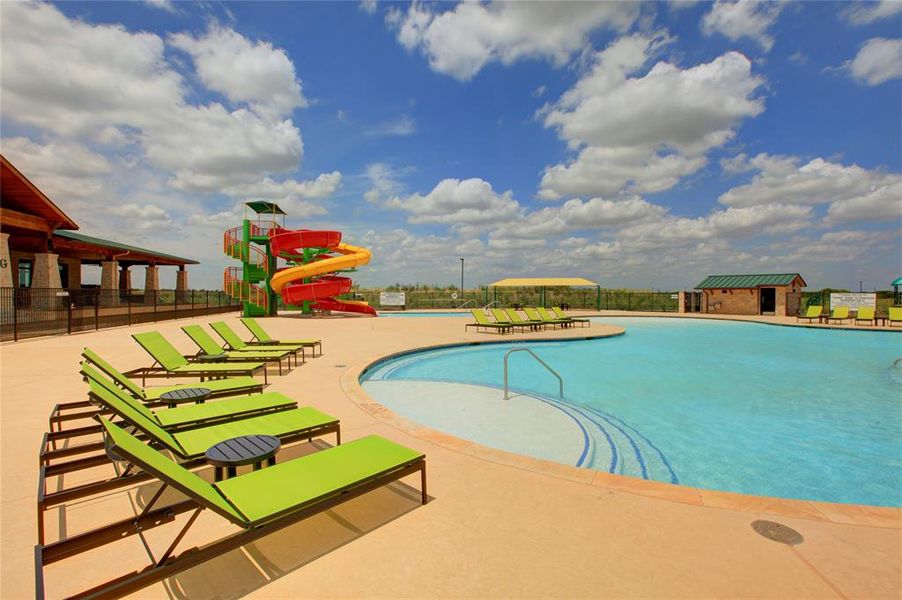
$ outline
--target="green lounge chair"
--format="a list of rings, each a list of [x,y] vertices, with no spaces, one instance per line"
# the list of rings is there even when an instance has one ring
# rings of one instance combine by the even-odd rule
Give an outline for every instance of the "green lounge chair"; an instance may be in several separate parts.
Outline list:
[[[255,340],[247,342],[250,346],[257,345],[274,345],[278,346],[285,345],[299,345],[311,348],[313,357],[316,357],[316,349],[318,346],[320,357],[322,354],[322,341],[318,339],[278,340],[273,339],[269,335],[254,318],[241,318],[240,320],[250,332],[253,336]]]
[[[38,591],[43,589],[43,566],[73,555],[99,548],[109,543],[173,521],[181,513],[193,512],[167,549],[144,568],[111,580],[84,592],[80,596],[121,597],[278,531],[298,521],[333,508],[347,501],[413,474],[420,473],[422,504],[427,502],[425,457],[422,453],[374,435],[215,483],[208,482],[105,419],[100,419],[112,451],[164,483],[145,506],[140,514],[51,544],[39,544],[35,553]],[[176,554],[177,545],[203,509],[208,509],[242,529],[225,538]],[[155,508],[155,504],[167,486],[188,498],[162,508]]]
[[[521,330],[533,330],[536,328],[532,324],[523,322],[513,322],[502,308],[489,308],[490,312],[496,323],[503,324],[509,324],[514,328],[518,328]]]
[[[245,349],[256,351],[282,351],[301,352],[302,361],[306,361],[304,346],[299,344],[265,345],[256,345],[252,347],[241,339],[234,330],[223,321],[219,321],[210,323],[211,328],[222,338],[230,350],[240,351]]]
[[[163,417],[168,411],[154,413],[122,393],[116,393],[115,389],[89,377],[90,398],[147,436],[151,442],[168,450],[181,460],[203,457],[207,449],[224,440],[245,435],[272,435],[286,442],[301,439],[310,439],[334,432],[340,445],[339,420],[311,407],[302,407],[224,422],[218,422],[194,428],[171,431],[163,424],[164,419],[178,420],[184,418],[178,413],[172,417]],[[209,405],[204,404],[184,408],[201,408]],[[182,411],[178,408],[169,411]],[[210,407],[220,403],[211,403]]]
[[[202,381],[208,378],[218,378],[230,376],[249,376],[262,368],[264,376],[264,383],[268,383],[267,377],[266,366],[264,362],[243,363],[239,365],[227,363],[191,363],[158,332],[147,332],[138,334],[132,334],[132,338],[140,344],[156,362],[151,367],[142,370],[142,386],[145,382],[147,374],[162,373],[165,377],[174,376],[197,377]],[[155,367],[158,363],[159,368]]]
[[[894,323],[902,323],[902,307],[888,307],[888,313],[887,322],[890,327],[892,327]]]
[[[554,318],[568,320],[574,323],[586,324],[583,326],[591,326],[591,321],[586,318],[582,318],[570,317],[566,315],[560,307],[555,306],[551,309],[554,315],[548,315]],[[546,309],[539,308],[540,314]]]
[[[146,403],[161,403],[160,396],[166,392],[189,388],[199,387],[195,384],[183,384],[151,387],[147,388],[140,387],[124,374],[116,369],[112,365],[88,348],[83,348],[82,357],[108,376],[118,385],[130,393],[136,398]],[[203,387],[211,390],[211,398],[221,397],[262,392],[263,384],[250,377],[231,378],[205,381]]]
[[[831,312],[831,314],[828,318],[828,323],[835,321],[840,323],[845,320],[851,320],[851,317],[849,315],[849,310],[850,310],[848,306],[836,306]]]
[[[822,314],[823,308],[821,305],[813,305],[807,307],[806,314],[797,316],[797,322],[805,318],[809,323],[813,320],[820,320]]]
[[[856,315],[853,322],[857,325],[860,321],[869,322],[870,325],[876,325],[875,307],[859,307],[856,312]]]
[[[476,322],[465,325],[465,331],[470,327],[475,327],[478,332],[480,328],[497,331],[498,333],[503,334],[512,331],[513,327],[510,323],[498,323],[490,321],[487,316],[482,310],[476,309],[472,309],[471,312]]]
[[[530,320],[539,321],[547,325],[551,325],[555,327],[567,327],[572,325],[568,320],[557,319],[550,316],[544,317],[534,308],[530,308],[526,307],[524,310]]]
[[[537,330],[541,327],[545,326],[545,322],[523,319],[515,308],[507,308],[505,312],[510,322],[515,325],[526,326],[530,326],[533,330]]]
[[[142,403],[120,388],[85,361],[81,365],[81,373],[86,381],[98,384],[118,397],[121,401],[168,430],[207,424],[219,421],[229,421],[241,418],[297,408],[297,403],[280,393],[269,392],[206,403],[154,410],[145,407]]]
[[[214,340],[199,324],[180,327],[197,346],[201,352],[209,356],[222,356],[221,360],[225,362],[252,362],[256,361],[273,362],[278,363],[279,374],[282,375],[282,360],[287,358],[290,368],[291,356],[294,354],[297,367],[297,356],[291,350],[277,351],[264,351],[247,349],[234,351],[225,351]],[[213,361],[218,362],[219,358]]]

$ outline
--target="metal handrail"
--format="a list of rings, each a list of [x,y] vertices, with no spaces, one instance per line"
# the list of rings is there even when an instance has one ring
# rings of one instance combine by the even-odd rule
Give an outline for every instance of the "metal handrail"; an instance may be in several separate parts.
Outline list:
[[[456,309],[459,309],[464,307],[471,303],[475,303],[475,300],[473,299],[469,299],[471,300],[468,300],[462,304],[456,307]]]
[[[484,310],[490,307],[495,304],[500,304],[500,301],[496,300],[495,300],[491,302],[482,307],[483,311]]]
[[[564,383],[562,377],[542,359],[529,348],[516,348],[507,351],[504,356],[504,399],[509,400],[508,369],[508,359],[511,354],[517,352],[527,352],[534,358],[552,374],[559,380],[559,394],[560,398],[564,398]]]

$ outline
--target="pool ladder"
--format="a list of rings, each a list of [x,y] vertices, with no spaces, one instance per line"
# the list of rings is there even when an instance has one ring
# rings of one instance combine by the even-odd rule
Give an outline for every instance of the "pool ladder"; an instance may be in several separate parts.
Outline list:
[[[504,399],[509,400],[508,367],[508,362],[510,354],[517,352],[525,352],[532,356],[537,361],[547,370],[556,377],[559,383],[559,397],[564,398],[564,383],[562,377],[540,357],[528,348],[516,348],[507,351],[504,356],[503,368],[504,372]]]

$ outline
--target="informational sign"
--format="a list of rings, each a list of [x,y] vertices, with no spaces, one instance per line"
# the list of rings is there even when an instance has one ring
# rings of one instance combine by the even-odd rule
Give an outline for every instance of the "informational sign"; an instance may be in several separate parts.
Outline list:
[[[454,291],[451,295],[451,298],[455,300],[458,298],[458,294],[455,292]]]
[[[406,296],[405,292],[380,292],[380,306],[406,306]]]
[[[830,298],[830,305],[832,309],[841,306],[846,306],[855,311],[860,307],[871,307],[876,308],[876,293],[831,293]]]

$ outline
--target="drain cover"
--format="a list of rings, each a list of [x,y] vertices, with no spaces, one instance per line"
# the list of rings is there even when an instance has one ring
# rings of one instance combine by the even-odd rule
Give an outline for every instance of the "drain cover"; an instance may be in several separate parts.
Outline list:
[[[336,368],[345,368],[348,366],[345,364],[335,364],[337,365],[332,365]]]
[[[763,520],[756,520],[751,523],[752,528],[760,535],[770,540],[789,545],[798,545],[804,541],[803,536],[795,530],[789,527],[776,522]]]

